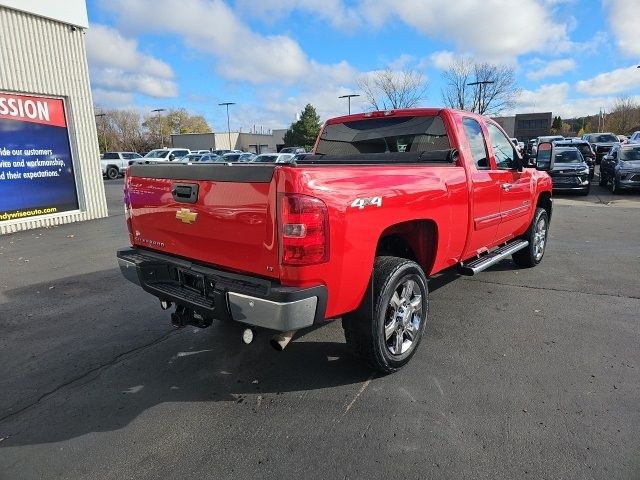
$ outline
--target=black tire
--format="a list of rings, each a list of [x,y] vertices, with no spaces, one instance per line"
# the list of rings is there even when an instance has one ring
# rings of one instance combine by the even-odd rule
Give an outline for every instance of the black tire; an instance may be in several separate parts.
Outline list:
[[[342,320],[346,342],[356,357],[371,367],[383,373],[393,373],[409,362],[420,344],[428,316],[428,290],[426,277],[420,266],[414,262],[400,257],[382,256],[375,259],[373,275],[372,298],[366,296],[360,309],[344,316]],[[412,293],[408,292],[409,281],[411,286]],[[373,307],[372,318],[369,310]]]
[[[585,196],[589,195],[590,191],[590,185],[589,185],[579,193],[584,196]]]
[[[609,187],[612,194],[618,194],[620,193],[620,189],[618,180],[617,179],[614,174],[614,176],[610,182],[610,187]]]
[[[599,177],[599,186],[605,187],[607,184],[607,179],[602,170],[600,170]]]
[[[108,179],[113,180],[119,177],[119,172],[117,168],[115,167],[108,167],[106,171],[106,175]]]
[[[521,268],[528,268],[533,267],[540,263],[544,255],[548,238],[549,226],[549,218],[545,209],[541,208],[537,208],[533,219],[529,227],[522,238],[529,241],[529,245],[525,248],[517,252],[512,255],[513,260],[516,265]],[[538,226],[541,221],[544,221],[544,230],[543,242],[541,246],[537,243],[539,238],[539,233]],[[537,248],[541,248],[541,253]]]

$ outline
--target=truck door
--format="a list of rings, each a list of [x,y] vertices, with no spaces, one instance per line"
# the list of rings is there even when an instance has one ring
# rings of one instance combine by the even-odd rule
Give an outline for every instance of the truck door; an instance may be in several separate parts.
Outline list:
[[[491,152],[496,169],[495,178],[499,181],[500,193],[500,205],[501,219],[497,231],[497,241],[500,243],[523,233],[526,229],[530,220],[532,193],[532,178],[531,171],[527,169],[520,171],[516,170],[514,158],[517,154],[512,143],[499,127],[488,121],[486,125],[491,147]]]
[[[471,206],[470,218],[471,218],[469,235],[463,256],[465,258],[484,252],[489,247],[495,245],[498,228],[501,220],[500,201],[500,188],[499,173],[491,165],[484,132],[480,123],[476,119],[469,117],[463,117],[462,121],[469,150],[467,157],[473,160],[473,164],[467,165],[468,173],[471,184],[470,200]]]

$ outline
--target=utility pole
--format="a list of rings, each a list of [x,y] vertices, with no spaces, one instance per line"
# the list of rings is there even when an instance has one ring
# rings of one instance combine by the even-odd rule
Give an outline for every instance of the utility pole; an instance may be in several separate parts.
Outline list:
[[[351,112],[351,98],[358,97],[361,95],[357,94],[346,94],[348,95],[344,95],[337,97],[340,99],[347,98],[348,100],[348,113],[350,116]]]
[[[164,148],[163,135],[161,119],[160,113],[164,111],[166,111],[167,110],[163,108],[159,108],[151,111],[152,113],[155,112],[157,113],[157,117],[159,126],[159,131],[161,142],[161,148]]]
[[[229,149],[233,150],[232,146],[231,145],[230,124],[229,117],[229,107],[230,105],[234,105],[237,103],[231,102],[225,102],[217,104],[220,106],[226,106],[227,122],[228,129]]]
[[[468,86],[478,86],[478,103],[477,101],[478,109],[478,114],[484,114],[484,106],[483,87],[488,84],[492,84],[496,81],[485,80],[483,81],[479,81],[467,83]]]
[[[106,120],[103,118],[107,116],[106,115],[105,113],[98,113],[100,114],[95,114],[95,117],[102,117],[103,119],[102,124],[103,122],[102,130],[103,136],[103,140],[104,154],[108,150],[107,146],[106,129]]]

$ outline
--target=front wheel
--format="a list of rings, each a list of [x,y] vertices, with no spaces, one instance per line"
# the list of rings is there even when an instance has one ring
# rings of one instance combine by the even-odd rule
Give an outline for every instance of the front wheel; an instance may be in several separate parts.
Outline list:
[[[537,207],[533,220],[523,238],[529,241],[529,245],[525,248],[513,254],[512,257],[514,262],[518,267],[525,268],[532,267],[540,263],[544,254],[547,242],[549,226],[549,218],[545,209]]]
[[[382,256],[376,258],[373,273],[372,299],[373,312],[359,313],[364,308],[343,317],[343,326],[347,343],[357,357],[373,368],[385,373],[392,373],[408,363],[419,345],[426,325],[428,306],[428,290],[426,277],[420,266],[412,261],[396,257]]]

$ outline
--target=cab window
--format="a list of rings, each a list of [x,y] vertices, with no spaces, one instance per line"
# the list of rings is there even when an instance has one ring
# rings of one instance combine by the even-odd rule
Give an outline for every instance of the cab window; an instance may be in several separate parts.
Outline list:
[[[478,169],[489,169],[488,155],[487,153],[484,136],[480,125],[476,120],[466,117],[463,120],[463,125],[468,141],[474,163]]]
[[[487,123],[487,129],[498,169],[511,169],[515,167],[514,156],[514,150],[513,145],[500,129],[491,123]]]

